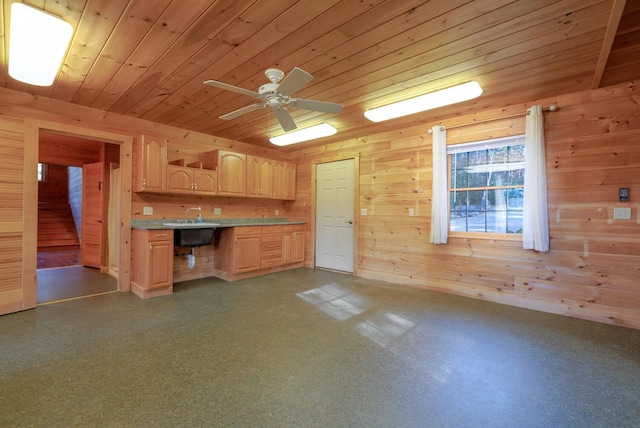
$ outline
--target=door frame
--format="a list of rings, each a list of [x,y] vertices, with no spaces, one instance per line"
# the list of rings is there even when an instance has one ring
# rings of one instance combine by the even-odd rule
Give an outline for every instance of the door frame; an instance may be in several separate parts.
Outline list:
[[[37,168],[39,148],[39,134],[44,131],[120,145],[120,152],[121,184],[119,189],[111,189],[120,192],[121,211],[120,216],[120,242],[119,273],[117,282],[119,291],[130,291],[131,215],[132,196],[131,192],[132,176],[132,168],[133,136],[38,119],[24,119],[25,131],[24,136],[25,148],[24,197],[23,201],[24,217],[23,244],[23,308],[31,308],[36,307],[37,280],[37,217],[38,197]]]
[[[310,225],[311,235],[310,244],[312,251],[312,267],[316,268],[316,256],[315,252],[316,248],[316,221],[317,209],[316,205],[317,181],[317,165],[327,163],[353,159],[354,163],[354,223],[353,244],[354,248],[353,273],[354,276],[360,276],[360,272],[358,260],[359,260],[359,250],[358,246],[359,238],[359,217],[360,209],[359,205],[360,195],[360,189],[359,180],[360,174],[359,169],[360,153],[358,152],[329,156],[324,156],[311,162],[311,220]]]

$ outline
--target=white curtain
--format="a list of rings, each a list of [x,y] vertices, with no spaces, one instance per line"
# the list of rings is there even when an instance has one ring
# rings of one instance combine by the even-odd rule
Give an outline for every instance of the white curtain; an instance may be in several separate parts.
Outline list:
[[[526,119],[525,146],[525,167],[523,213],[523,248],[544,252],[549,251],[548,212],[544,139],[544,128],[542,110],[541,106],[537,105],[528,109]]]
[[[447,173],[447,157],[446,130],[440,126],[433,126],[432,131],[433,141],[432,145],[433,155],[433,159],[432,198],[431,225],[430,242],[434,244],[446,244],[448,236],[448,196]]]

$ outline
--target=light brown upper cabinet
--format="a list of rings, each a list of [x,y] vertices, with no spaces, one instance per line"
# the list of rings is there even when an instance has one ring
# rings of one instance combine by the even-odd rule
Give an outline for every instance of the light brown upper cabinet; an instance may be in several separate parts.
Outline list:
[[[142,135],[134,142],[135,170],[135,174],[133,186],[135,192],[151,192],[162,193],[167,191],[166,180],[167,156],[167,140],[156,136]]]
[[[255,156],[247,155],[246,172],[246,196],[252,197],[269,198],[273,198],[273,178],[274,160],[262,158]]]
[[[233,196],[245,196],[245,186],[247,158],[245,154],[238,153],[222,150],[216,150],[208,152],[204,164],[206,168],[217,170],[218,178],[218,195]]]
[[[292,163],[281,161],[275,161],[273,168],[273,198],[278,199],[295,200],[296,176],[296,165]]]
[[[217,195],[217,174],[216,170],[202,169],[172,165],[167,165],[167,189],[169,193],[199,194],[204,195]]]

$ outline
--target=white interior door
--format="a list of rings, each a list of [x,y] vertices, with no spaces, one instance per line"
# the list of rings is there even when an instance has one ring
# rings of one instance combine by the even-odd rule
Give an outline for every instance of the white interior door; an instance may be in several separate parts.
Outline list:
[[[355,195],[354,178],[355,159],[349,159],[328,163],[318,164],[316,172],[316,233],[315,266],[352,273],[354,269],[354,215]]]

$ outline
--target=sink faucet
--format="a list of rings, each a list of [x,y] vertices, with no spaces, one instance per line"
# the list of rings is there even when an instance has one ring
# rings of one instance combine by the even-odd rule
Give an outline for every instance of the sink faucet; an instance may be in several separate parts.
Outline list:
[[[185,222],[188,222],[188,215],[189,211],[193,210],[197,210],[197,211],[201,212],[201,207],[190,207],[192,208],[187,208],[185,212]],[[195,220],[191,221],[194,222],[195,222]]]

